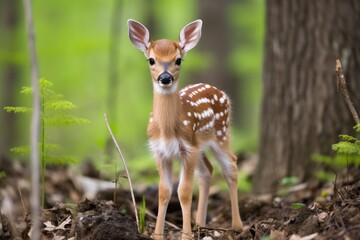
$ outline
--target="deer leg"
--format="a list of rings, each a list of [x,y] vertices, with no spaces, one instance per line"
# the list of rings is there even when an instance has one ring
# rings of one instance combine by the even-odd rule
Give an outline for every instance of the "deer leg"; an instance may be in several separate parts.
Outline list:
[[[169,201],[170,201],[172,190],[172,183],[171,179],[172,173],[172,161],[167,159],[168,160],[159,160],[157,161],[158,169],[160,177],[159,183],[159,187],[158,192],[159,190],[158,208],[158,212],[156,224],[155,231],[152,237],[155,239],[163,239],[164,226],[166,213]]]
[[[235,155],[227,148],[228,144],[220,145],[217,144],[211,148],[215,156],[219,162],[221,166],[223,175],[228,186],[230,195],[231,202],[232,222],[232,229],[236,230],[240,230],[243,228],[243,224],[241,220],[239,211],[238,202],[238,193],[237,182],[238,176],[237,159]]]
[[[205,154],[203,153],[198,164],[196,171],[196,175],[198,176],[199,190],[199,196],[197,212],[196,219],[196,224],[201,227],[203,227],[206,225],[206,221],[208,202],[208,198],[210,186],[211,177],[213,169],[211,164]]]
[[[188,239],[192,239],[191,218],[192,190],[193,192],[192,185],[195,168],[200,157],[200,153],[198,151],[194,151],[181,160],[181,164],[182,164],[181,168],[179,185],[178,190],[178,195],[180,203],[182,209],[183,225],[182,240]]]

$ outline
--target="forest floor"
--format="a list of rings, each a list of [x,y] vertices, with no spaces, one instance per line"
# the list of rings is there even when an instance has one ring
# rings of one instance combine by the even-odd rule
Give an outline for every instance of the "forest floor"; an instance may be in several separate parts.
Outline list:
[[[315,179],[285,189],[279,194],[268,194],[256,196],[249,194],[240,194],[239,205],[242,219],[245,225],[244,231],[237,232],[228,229],[231,223],[231,215],[229,198],[226,191],[214,191],[209,198],[208,223],[206,228],[194,228],[193,239],[202,239],[206,240],[217,239],[274,239],[278,240],[289,239],[293,240],[330,239],[360,239],[360,168],[348,168],[343,177],[340,173],[335,182],[321,183]],[[110,188],[95,192],[91,201],[85,197],[89,197],[74,179],[79,174],[65,167],[53,167],[48,169],[46,177],[47,207],[41,212],[42,239],[52,239],[56,240],[69,239],[89,239],[93,240],[102,239],[149,239],[155,225],[157,206],[157,187],[149,187],[142,190],[135,190],[135,197],[139,206],[142,201],[142,197],[146,199],[145,231],[142,235],[138,233],[134,214],[130,191],[118,189],[114,200],[114,191]],[[7,239],[29,239],[29,233],[31,229],[29,210],[29,176],[24,176],[26,166],[2,158],[0,169],[6,172],[6,176],[0,180],[0,200],[1,204],[0,223],[0,240]],[[180,239],[182,222],[180,206],[175,193],[169,203],[164,239]],[[193,208],[195,213],[197,201],[194,196]]]

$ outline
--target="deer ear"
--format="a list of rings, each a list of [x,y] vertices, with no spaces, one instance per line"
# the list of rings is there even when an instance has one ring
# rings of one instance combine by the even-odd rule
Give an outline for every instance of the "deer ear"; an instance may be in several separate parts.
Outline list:
[[[143,25],[141,23],[131,19],[129,19],[128,22],[128,31],[129,37],[132,43],[139,49],[143,51],[146,51],[149,47],[151,42],[150,41],[150,35],[148,29]]]
[[[185,53],[197,45],[201,37],[202,20],[197,20],[188,24],[181,30],[179,38],[179,43],[181,47]]]

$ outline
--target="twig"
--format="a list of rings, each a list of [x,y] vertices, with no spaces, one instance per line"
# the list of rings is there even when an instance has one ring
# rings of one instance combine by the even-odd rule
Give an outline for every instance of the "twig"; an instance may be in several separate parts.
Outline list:
[[[116,147],[122,160],[124,166],[125,172],[126,170],[127,177],[129,184],[131,194],[134,207],[135,216],[138,229],[139,233],[140,232],[140,228],[138,216],[137,207],[134,195],[132,184],[130,177],[130,175],[127,167],[126,162],[124,158],[120,148],[113,134],[108,122],[106,114],[104,114],[104,117],[107,128]]]
[[[199,226],[198,225],[197,230],[201,230],[199,231],[204,230],[219,231],[229,231],[229,229],[223,228],[206,227],[201,227]]]
[[[31,153],[31,177],[32,175],[31,184],[32,188],[31,195],[31,210],[32,224],[31,239],[36,240],[40,239],[40,204],[39,193],[40,195],[39,178],[40,174],[39,169],[40,165],[39,160],[39,151],[38,146],[40,131],[40,97],[38,83],[39,75],[36,51],[35,36],[32,17],[32,13],[31,4],[30,0],[24,0],[25,15],[27,32],[28,34],[28,41],[30,53],[31,61],[32,85],[33,107],[31,123],[30,137]]]
[[[339,59],[336,59],[336,68],[337,84],[338,92],[339,90],[342,94],[344,98],[345,102],[351,113],[353,117],[356,124],[360,124],[360,119],[358,114],[355,108],[353,103],[350,98],[349,95],[347,88],[346,82],[342,67],[341,63]]]
[[[17,185],[19,194],[20,196],[20,198],[22,205],[24,213],[26,213],[27,212],[24,201],[22,193],[20,188],[19,185]]]
[[[166,224],[171,227],[177,230],[181,230],[179,227],[172,223],[168,221],[165,221],[165,225]],[[154,214],[150,211],[146,209],[146,212],[145,213],[150,217],[156,220],[157,218],[155,214]]]

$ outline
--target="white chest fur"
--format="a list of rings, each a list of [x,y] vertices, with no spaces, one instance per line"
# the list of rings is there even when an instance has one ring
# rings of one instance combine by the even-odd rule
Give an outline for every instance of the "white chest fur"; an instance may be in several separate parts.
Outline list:
[[[163,140],[165,139],[150,140],[149,142],[149,146],[152,152],[156,155],[162,158],[170,160],[172,158],[176,157],[180,157],[180,156],[190,152],[191,151],[191,147],[188,143],[183,140],[174,138],[175,139],[169,139]]]

